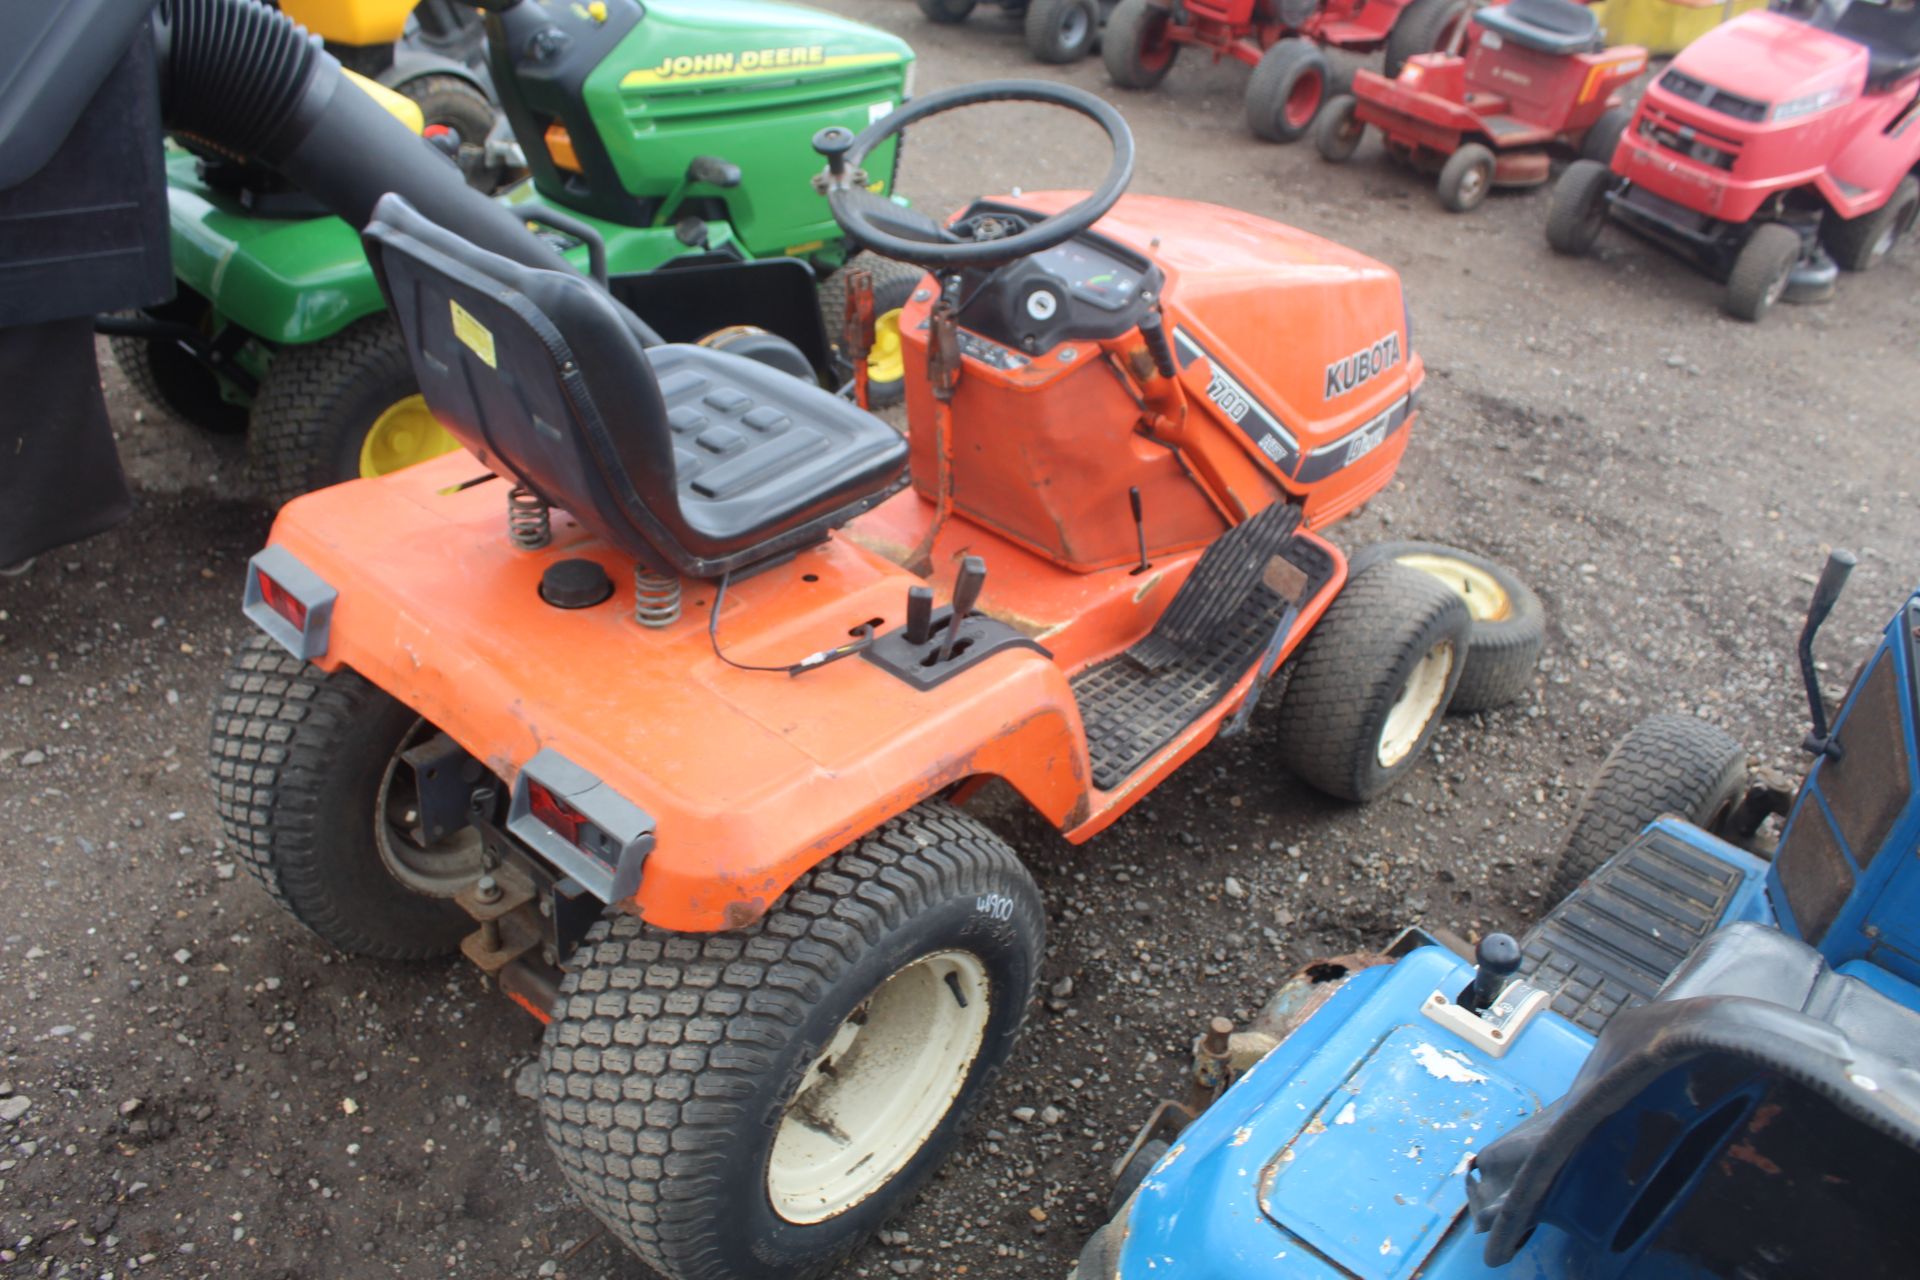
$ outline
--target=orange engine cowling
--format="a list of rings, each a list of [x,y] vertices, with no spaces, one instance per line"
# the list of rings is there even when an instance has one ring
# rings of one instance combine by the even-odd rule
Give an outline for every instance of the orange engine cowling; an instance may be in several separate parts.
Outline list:
[[[1303,503],[1309,525],[1320,527],[1355,508],[1387,483],[1403,454],[1423,365],[1411,350],[1399,276],[1359,253],[1259,217],[1195,201],[1125,196],[1096,230],[1138,251],[1165,272],[1161,305],[1177,368],[1176,413],[1156,413],[1151,359],[1138,329],[1104,341],[1071,340],[1008,360],[1008,348],[962,331],[962,371],[951,402],[949,486],[954,509],[1066,567],[1086,572],[1128,562],[1139,553],[1128,490],[1139,488],[1149,557],[1201,544],[1284,493]],[[928,363],[930,300],[911,302],[902,317],[914,484],[933,499],[941,472]],[[1018,204],[1044,213],[1072,204],[1078,193],[1037,193],[1019,197]]]

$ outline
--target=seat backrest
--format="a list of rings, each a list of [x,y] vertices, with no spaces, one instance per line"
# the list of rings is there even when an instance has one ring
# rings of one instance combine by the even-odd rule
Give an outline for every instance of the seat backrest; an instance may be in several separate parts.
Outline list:
[[[532,268],[481,249],[424,217],[396,195],[382,198],[365,233],[369,253],[409,348],[423,395],[436,418],[490,468],[572,515],[598,537],[655,567],[666,567],[660,548],[673,538],[675,470],[668,415],[635,318],[591,281],[569,270]]]
[[[1687,960],[1653,1003],[1615,1015],[1565,1096],[1486,1147],[1469,1178],[1468,1197],[1476,1227],[1489,1233],[1486,1262],[1504,1266],[1541,1222],[1559,1226],[1594,1262],[1592,1275],[1614,1275],[1638,1258],[1664,1255],[1687,1260],[1703,1274],[1762,1278],[1828,1275],[1909,1276],[1920,1233],[1907,1190],[1920,1175],[1920,1015],[1852,977],[1833,972],[1816,950],[1775,930],[1742,923],[1715,933]]]
[[[1920,54],[1920,8],[1910,4],[1899,6],[1880,0],[1851,0],[1835,23],[1834,31],[1873,50],[1901,57]]]
[[[1570,0],[1508,0],[1506,4],[1480,9],[1474,13],[1474,21],[1526,47],[1549,54],[1562,55],[1583,52],[1596,46],[1601,38],[1598,17],[1590,6]]]

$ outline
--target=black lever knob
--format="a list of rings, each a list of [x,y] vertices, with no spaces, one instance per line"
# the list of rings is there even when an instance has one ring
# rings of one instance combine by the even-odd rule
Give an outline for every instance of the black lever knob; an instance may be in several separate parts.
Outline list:
[[[1481,939],[1475,949],[1475,975],[1464,1002],[1469,1012],[1480,1013],[1494,1003],[1520,965],[1522,951],[1513,936],[1503,933],[1491,933]]]
[[[846,166],[846,154],[851,148],[855,136],[852,131],[842,126],[829,126],[818,131],[812,138],[812,147],[827,160],[830,173],[836,177],[843,176]]]
[[[986,564],[980,556],[966,555],[956,575],[951,607],[951,617],[939,653],[939,662],[946,662],[951,656],[961,624],[974,608],[986,578]]]
[[[911,645],[923,645],[930,639],[932,631],[931,621],[934,597],[933,589],[925,586],[915,586],[908,589],[905,640]]]

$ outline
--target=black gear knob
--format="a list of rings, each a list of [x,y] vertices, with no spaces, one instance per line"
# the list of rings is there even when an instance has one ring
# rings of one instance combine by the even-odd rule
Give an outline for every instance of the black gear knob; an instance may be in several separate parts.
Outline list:
[[[1476,971],[1465,1002],[1469,1011],[1477,1014],[1492,1005],[1521,964],[1521,949],[1513,936],[1503,933],[1491,933],[1482,938],[1476,946],[1475,955]]]
[[[829,171],[837,178],[844,173],[846,164],[845,157],[852,145],[855,136],[851,130],[841,126],[829,126],[818,131],[812,138],[812,147],[827,160]]]

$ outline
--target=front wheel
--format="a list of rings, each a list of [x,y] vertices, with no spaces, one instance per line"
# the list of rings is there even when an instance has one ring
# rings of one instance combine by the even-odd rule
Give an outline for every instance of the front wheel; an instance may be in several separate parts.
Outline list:
[[[1030,53],[1038,62],[1062,64],[1078,61],[1090,53],[1099,34],[1100,5],[1098,0],[1030,0],[1024,18],[1024,35]]]
[[[1725,820],[1742,798],[1747,780],[1747,756],[1740,744],[1722,730],[1692,716],[1662,712],[1640,722],[1610,752],[1580,806],[1557,859],[1549,891],[1551,901],[1561,901],[1656,818],[1672,813],[1710,832]]]
[[[275,356],[254,403],[249,428],[249,452],[263,496],[276,506],[304,492],[354,478],[383,475],[454,450],[459,443],[432,417],[419,391],[403,338],[389,315],[382,313],[318,342],[282,348]]]
[[[1328,92],[1329,72],[1326,58],[1316,46],[1304,39],[1283,39],[1266,50],[1250,78],[1245,99],[1247,124],[1256,137],[1273,142],[1293,142],[1306,134],[1320,110]]]
[[[1493,151],[1482,143],[1467,142],[1448,159],[1438,178],[1437,191],[1443,207],[1455,213],[1471,212],[1482,204],[1492,187],[1497,160]]]
[[[607,1228],[653,1268],[678,1280],[817,1276],[834,1266],[875,1230],[937,1169],[986,1095],[1018,1037],[1043,959],[1045,916],[1038,890],[1012,850],[978,823],[939,803],[913,809],[802,878],[760,922],[729,934],[673,936],[623,914],[597,922],[572,961],[542,1051],[544,1128],[569,1184]]]
[[[1366,125],[1356,118],[1357,101],[1351,94],[1342,94],[1327,101],[1314,125],[1313,140],[1321,156],[1330,163],[1343,163],[1353,156],[1364,136]]]
[[[1110,15],[1101,42],[1103,62],[1112,83],[1119,88],[1142,90],[1156,87],[1166,76],[1180,51],[1171,35],[1172,17],[1169,9],[1150,0],[1122,0]]]
[[[1614,176],[1609,167],[1593,160],[1581,159],[1569,166],[1554,188],[1546,229],[1547,242],[1555,252],[1569,256],[1584,256],[1590,251],[1605,225],[1608,214],[1607,196],[1614,183]]]
[[[434,958],[454,951],[474,922],[446,898],[480,873],[480,848],[472,827],[433,845],[419,842],[406,826],[412,771],[400,768],[399,754],[432,731],[407,707],[349,670],[328,674],[289,655],[264,636],[252,635],[239,648],[218,697],[210,738],[209,765],[219,815],[245,866],[288,914],[329,944],[348,953],[395,960]]]
[[[1281,703],[1278,726],[1282,764],[1303,780],[1335,798],[1363,802],[1385,791],[1411,769],[1437,731],[1463,670],[1472,620],[1463,599],[1433,577],[1395,562],[1375,564],[1347,582],[1305,641]]]
[[[1723,310],[1732,317],[1749,322],[1759,322],[1785,294],[1790,278],[1804,251],[1804,243],[1798,231],[1781,223],[1764,223],[1754,228],[1734,261],[1722,303]]]

